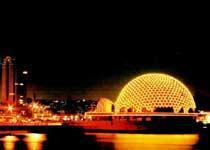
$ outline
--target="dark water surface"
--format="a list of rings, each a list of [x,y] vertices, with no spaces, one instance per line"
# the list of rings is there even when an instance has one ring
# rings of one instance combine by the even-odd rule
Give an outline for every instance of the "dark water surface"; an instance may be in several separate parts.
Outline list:
[[[199,133],[175,134],[155,134],[125,133],[99,133],[85,132],[79,129],[73,129],[61,128],[59,129],[50,129],[43,132],[16,131],[10,133],[6,131],[0,131],[0,150],[54,150],[52,149],[61,150],[69,150],[67,149],[76,150],[80,149],[97,150],[149,150],[147,149],[156,150],[191,150],[210,149],[209,144],[210,143],[209,136],[209,130],[207,129],[204,131]]]

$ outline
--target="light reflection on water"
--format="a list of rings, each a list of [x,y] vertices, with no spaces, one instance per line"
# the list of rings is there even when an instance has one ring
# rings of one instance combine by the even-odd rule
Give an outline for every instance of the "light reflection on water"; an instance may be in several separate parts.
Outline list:
[[[30,133],[26,133],[28,134],[22,134],[26,137],[23,140],[27,146],[27,150],[42,150],[43,146],[43,142],[46,141],[46,135],[44,134]],[[3,143],[3,146],[4,150],[15,150],[16,148],[17,141],[21,141],[18,139],[18,135],[14,136],[16,135],[7,135],[0,139],[0,141],[4,142]]]
[[[45,134],[29,133],[30,134],[26,134],[26,138],[23,140],[26,142],[28,150],[42,150],[43,143],[46,139],[46,135]]]
[[[75,137],[78,133],[77,132],[73,135],[68,135],[68,140],[64,141],[65,137],[58,134],[53,135],[53,140],[51,141],[47,138],[46,134],[29,133],[25,133],[23,138],[20,137],[19,134],[15,135],[6,135],[0,139],[1,143],[3,144],[2,147],[5,150],[46,150],[54,148],[60,144],[69,145],[69,144],[77,146],[77,149],[88,149],[111,150],[129,150],[127,149],[134,150],[160,150],[158,149],[165,150],[188,150],[195,149],[194,146],[198,143],[200,136],[199,134],[130,134],[120,133],[122,134],[116,133],[85,133],[86,139],[81,140],[81,136]],[[96,143],[98,147],[91,147],[91,145],[85,145],[84,142],[92,143]],[[17,147],[19,142],[23,142],[26,147]],[[43,147],[45,141],[52,145],[50,147]],[[79,145],[81,147],[78,147],[78,143]],[[76,139],[73,141],[71,140]],[[75,149],[72,147],[73,150]],[[1,150],[1,146],[0,149]]]
[[[199,139],[199,135],[197,134],[122,134],[102,133],[86,133],[86,135],[92,136],[96,137],[96,141],[101,145],[102,145],[101,149],[106,149],[125,150],[129,149],[134,150],[146,150],[150,149],[151,150],[155,149],[155,150],[159,149],[164,150],[162,149],[173,150],[189,150],[193,149],[193,146],[197,143]],[[109,146],[107,148],[107,145],[111,145]]]
[[[14,150],[16,141],[18,141],[18,138],[16,136],[8,135],[1,139],[3,141],[3,145],[5,150]]]

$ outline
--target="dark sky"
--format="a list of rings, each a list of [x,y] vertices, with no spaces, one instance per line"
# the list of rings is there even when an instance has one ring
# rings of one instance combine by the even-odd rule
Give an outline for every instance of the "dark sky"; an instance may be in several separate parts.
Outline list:
[[[137,42],[130,46],[130,41],[126,45],[124,40],[121,44],[122,45],[106,43],[105,47],[102,43],[94,43],[77,48],[75,45],[70,46],[64,45],[58,47],[56,46],[36,46],[11,48],[9,51],[14,55],[19,66],[28,66],[30,73],[31,81],[40,90],[53,91],[67,91],[68,95],[79,93],[75,96],[81,95],[91,97],[89,93],[93,94],[93,98],[98,97],[101,93],[101,96],[106,97],[106,96],[114,99],[123,85],[134,77],[141,74],[152,71],[153,72],[164,72],[176,76],[183,81],[191,86],[192,90],[196,89],[209,93],[210,83],[209,77],[210,75],[208,68],[209,61],[208,57],[209,57],[208,53],[203,51],[203,48],[189,46],[189,47],[168,46],[160,45],[149,46],[142,45]],[[8,52],[8,48],[1,48],[1,56]]]
[[[24,17],[14,17],[10,18],[9,23],[1,28],[4,34],[1,35],[2,40],[1,42],[0,57],[9,53],[15,56],[18,63],[24,65],[30,65],[31,81],[38,89],[47,91],[67,91],[68,95],[80,95],[90,97],[91,93],[94,98],[100,96],[115,99],[123,85],[135,76],[151,71],[162,72],[168,73],[176,76],[189,85],[194,90],[200,90],[207,95],[210,95],[209,65],[210,61],[208,52],[210,48],[208,35],[208,25],[206,19],[192,13],[178,14],[177,10],[171,14],[165,12],[161,13],[145,11],[125,11],[117,10],[113,11],[109,10],[85,11],[73,11],[68,12],[66,9],[59,13],[57,12],[30,15],[27,19]]]

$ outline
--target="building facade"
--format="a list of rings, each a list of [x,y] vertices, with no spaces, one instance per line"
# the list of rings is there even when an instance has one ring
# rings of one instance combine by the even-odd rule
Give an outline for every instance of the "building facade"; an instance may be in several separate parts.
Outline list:
[[[7,104],[15,105],[16,103],[16,95],[17,95],[15,83],[16,83],[16,74],[15,67],[13,59],[9,56],[8,56],[4,58],[2,65],[2,93],[1,104],[9,105]]]

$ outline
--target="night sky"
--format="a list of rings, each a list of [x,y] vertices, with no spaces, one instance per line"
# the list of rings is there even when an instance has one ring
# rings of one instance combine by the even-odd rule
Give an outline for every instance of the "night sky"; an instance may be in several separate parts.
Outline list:
[[[121,88],[130,80],[138,75],[149,72],[162,72],[170,74],[180,79],[189,86],[194,95],[198,93],[202,95],[206,102],[210,97],[210,76],[209,67],[210,61],[208,52],[210,47],[208,39],[206,38],[208,25],[206,24],[206,20],[196,16],[185,15],[180,18],[174,15],[164,16],[159,16],[158,14],[136,15],[132,15],[132,13],[120,13],[117,11],[113,13],[98,13],[94,12],[88,13],[79,13],[68,15],[59,16],[61,17],[46,14],[40,18],[32,15],[25,25],[22,17],[14,22],[22,22],[13,28],[10,24],[4,31],[5,36],[1,35],[3,39],[0,51],[1,58],[5,55],[9,54],[15,56],[18,64],[29,66],[32,87],[41,93],[40,97],[45,97],[50,93],[51,95],[58,96],[63,94],[77,98],[91,98],[106,97],[115,100]]]
[[[188,50],[196,50],[196,48],[188,47],[184,48],[176,47],[168,47],[153,46],[149,47],[138,45],[135,50],[130,49],[126,46],[119,46],[118,50],[115,50],[110,44],[110,49],[99,50],[101,48],[95,48],[94,44],[82,47],[87,50],[77,49],[73,46],[47,47],[21,47],[6,49],[8,48],[3,48],[1,52],[1,56],[9,52],[16,57],[16,60],[19,66],[27,66],[30,72],[31,82],[40,90],[53,91],[65,91],[67,95],[85,97],[95,98],[101,95],[103,97],[109,97],[114,99],[117,95],[122,86],[134,77],[141,74],[152,71],[153,72],[164,72],[176,76],[190,86],[192,91],[200,90],[207,94],[209,93],[209,85],[208,56],[207,52],[197,51],[193,52]],[[98,49],[98,52],[93,51]],[[73,94],[71,94],[73,90]]]

